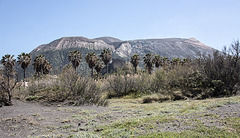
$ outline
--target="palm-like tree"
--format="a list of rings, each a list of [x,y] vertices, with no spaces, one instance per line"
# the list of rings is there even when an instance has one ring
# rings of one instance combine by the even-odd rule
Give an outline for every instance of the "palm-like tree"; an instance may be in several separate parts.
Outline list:
[[[33,62],[34,69],[38,77],[40,77],[40,74],[42,74],[42,72],[44,65],[45,59],[44,55],[40,55],[36,56]]]
[[[189,58],[183,58],[181,62],[181,65],[183,65],[187,64],[191,62],[191,59]]]
[[[149,74],[151,74],[151,73],[153,66],[153,57],[151,53],[146,54],[143,58],[143,60],[147,69]]]
[[[162,66],[162,59],[159,55],[155,55],[154,60],[153,58],[153,63],[154,63],[156,68],[160,68],[158,67]]]
[[[81,58],[82,60],[81,53],[77,50],[73,50],[75,51],[70,51],[68,57],[68,59],[72,64],[75,70],[76,70],[76,69],[80,64]]]
[[[170,63],[174,66],[178,66],[181,62],[181,59],[179,58],[173,58]]]
[[[93,70],[96,64],[98,59],[95,53],[93,52],[91,52],[87,54],[85,58],[86,62],[87,62],[89,67],[91,70],[91,75],[93,78]]]
[[[38,55],[34,60],[33,64],[34,68],[35,71],[38,77],[40,77],[40,74],[49,74],[49,73],[52,68],[51,64],[48,62],[44,56],[45,55]]]
[[[52,68],[51,64],[46,60],[45,61],[43,67],[43,74],[46,74],[44,75],[48,74],[49,74],[49,73]]]
[[[16,61],[16,59],[14,59],[14,55],[10,55],[8,54],[4,56],[3,56],[1,60],[1,62],[7,70],[12,71]]]
[[[169,59],[168,58],[164,56],[162,59],[163,68],[164,67],[166,67],[169,63]]]
[[[107,70],[107,74],[108,72],[108,65],[110,62],[112,58],[111,55],[112,57],[112,52],[108,49],[104,49],[101,54],[100,56],[102,59],[102,60],[106,66]]]
[[[103,63],[102,60],[98,59],[95,66],[95,69],[97,73],[98,78],[99,76],[99,74],[103,67]]]
[[[14,88],[17,82],[16,80],[15,82],[11,87],[10,84],[10,80],[14,75],[14,67],[16,60],[14,59],[14,55],[10,55],[8,54],[4,56],[3,56],[1,60],[1,62],[4,66],[4,73],[5,71],[4,75],[7,79],[7,85],[6,85],[3,83],[0,84],[3,89],[7,92],[8,96],[8,101],[9,103],[7,104],[11,105],[11,96],[12,98],[11,92]]]
[[[135,73],[137,73],[137,67],[139,63],[140,57],[138,54],[134,54],[131,58],[131,61],[130,61],[134,68],[135,69]]]
[[[26,68],[30,65],[31,61],[31,55],[27,53],[20,53],[22,54],[18,55],[17,59],[18,57],[18,62],[17,60],[18,63],[24,71],[24,79],[25,81],[25,76]]]

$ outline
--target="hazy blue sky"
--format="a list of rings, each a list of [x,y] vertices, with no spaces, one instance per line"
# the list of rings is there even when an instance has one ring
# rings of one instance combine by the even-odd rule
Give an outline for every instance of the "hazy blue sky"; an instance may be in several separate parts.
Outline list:
[[[104,36],[112,36],[124,40],[147,38],[165,38],[174,37],[189,38],[193,37],[210,46],[221,50],[222,46],[231,44],[233,40],[237,40],[240,36],[240,0],[0,0],[0,56],[7,54],[13,54],[16,56],[22,52],[29,52],[33,49],[42,44],[48,43],[56,39],[66,36],[83,36],[89,38],[94,38]]]

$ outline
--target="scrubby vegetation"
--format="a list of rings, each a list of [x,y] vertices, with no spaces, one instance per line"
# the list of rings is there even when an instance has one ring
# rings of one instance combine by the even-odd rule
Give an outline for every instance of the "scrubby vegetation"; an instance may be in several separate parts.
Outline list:
[[[21,90],[17,92],[18,94],[17,95],[20,99],[24,99],[29,101],[33,100],[42,102],[43,103],[54,103],[65,102],[65,104],[76,105],[89,104],[87,105],[96,104],[103,105],[107,104],[105,100],[104,96],[102,96],[102,92],[100,84],[91,78],[82,76],[77,74],[74,68],[70,66],[68,66],[63,69],[63,71],[60,75],[52,76],[51,75],[43,76],[40,78],[34,78],[30,80],[29,81],[28,87],[20,89]]]
[[[85,59],[88,64],[91,71],[91,77],[83,76],[82,73],[78,73],[77,69],[82,59],[80,50],[70,51],[68,57],[69,62],[73,65],[68,64],[58,75],[49,75],[51,70],[51,65],[43,55],[36,56],[33,63],[36,75],[28,78],[28,87],[25,87],[25,81],[23,88],[20,84],[14,93],[22,93],[19,99],[25,99],[29,101],[34,100],[42,101],[50,103],[72,101],[70,102],[76,105],[87,104],[96,104],[105,105],[108,98],[125,97],[135,98],[144,97],[142,102],[145,103],[156,101],[160,102],[168,100],[197,99],[203,99],[213,97],[219,97],[232,96],[238,94],[240,74],[240,56],[239,58],[240,50],[239,42],[235,41],[228,49],[224,48],[223,52],[216,51],[211,55],[201,55],[201,57],[197,59],[182,59],[178,58],[170,59],[149,53],[145,55],[142,59],[145,65],[145,70],[137,69],[141,58],[136,54],[131,57],[131,61],[114,73],[101,75],[101,70],[105,64],[108,73],[108,65],[111,59],[111,50],[104,50],[99,56],[92,52],[86,55]],[[3,75],[1,82],[1,97],[2,101],[6,100],[5,92],[9,96],[8,100],[11,104],[11,92],[14,87],[10,86],[10,82],[14,82],[11,74],[7,75]],[[27,67],[30,63],[31,55],[23,53],[18,58],[18,62],[24,70],[24,74]],[[15,61],[15,59],[12,59],[11,70],[3,56],[2,62],[4,66],[4,70],[12,74]]]

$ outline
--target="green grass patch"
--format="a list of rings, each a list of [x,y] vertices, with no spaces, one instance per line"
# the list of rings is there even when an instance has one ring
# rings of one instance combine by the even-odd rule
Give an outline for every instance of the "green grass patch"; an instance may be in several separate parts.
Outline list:
[[[60,128],[65,129],[73,128],[74,127],[70,124],[68,125],[60,126]]]
[[[222,129],[214,127],[207,127],[203,125],[192,129],[193,130],[189,130],[181,132],[165,132],[149,133],[145,135],[139,136],[137,137],[140,138],[188,138],[188,137],[207,138],[205,137],[212,138],[221,137],[228,138],[239,137],[239,135],[230,132],[224,129]]]
[[[228,127],[229,128],[233,128],[229,130],[232,130],[238,134],[239,136],[240,134],[240,117],[232,117],[234,118],[229,118],[225,119],[226,123]]]
[[[97,130],[101,129],[101,135],[105,137],[129,137],[142,134],[149,131],[154,131],[158,129],[158,125],[161,124],[173,122],[175,119],[171,117],[161,116],[152,116],[154,117],[137,118],[129,120],[123,121],[119,121],[107,126],[101,126],[97,127]]]

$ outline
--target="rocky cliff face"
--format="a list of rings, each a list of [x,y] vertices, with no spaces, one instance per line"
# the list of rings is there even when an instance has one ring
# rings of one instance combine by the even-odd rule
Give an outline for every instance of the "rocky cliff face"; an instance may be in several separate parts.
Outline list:
[[[97,50],[108,49],[112,50],[112,52],[120,57],[125,58],[129,58],[134,54],[138,54],[143,56],[147,53],[151,53],[170,58],[184,58],[188,57],[197,58],[199,53],[204,54],[211,54],[216,50],[208,46],[193,38],[189,39],[176,38],[158,39],[146,39],[136,40],[122,41],[116,38],[108,37],[103,37],[92,39],[81,37],[65,37],[58,39],[47,44],[42,45],[38,47],[31,52],[33,54],[40,51],[44,51],[59,50],[73,48],[83,48],[91,50]]]

